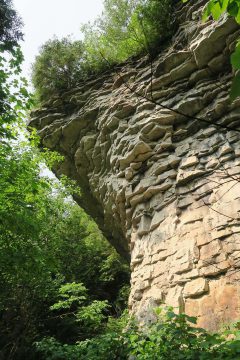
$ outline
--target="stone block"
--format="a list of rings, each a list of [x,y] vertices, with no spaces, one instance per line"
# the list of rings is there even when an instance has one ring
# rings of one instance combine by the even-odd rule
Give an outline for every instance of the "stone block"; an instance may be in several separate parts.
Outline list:
[[[213,264],[207,265],[206,263],[202,264],[205,266],[201,268],[200,271],[201,276],[207,276],[205,277],[212,276],[216,276],[219,274],[226,272],[230,267],[230,263],[228,260],[224,260],[224,261]]]
[[[160,211],[156,211],[152,219],[152,220],[150,228],[151,231],[155,229],[164,219],[165,221],[165,219],[167,215],[164,210]]]
[[[190,170],[192,171],[183,170],[183,169],[178,171],[177,180],[176,184],[179,186],[182,185],[184,185],[193,180],[204,175],[207,172],[203,170]]]
[[[138,230],[138,235],[141,236],[149,233],[149,231],[151,223],[151,217],[150,217],[147,215],[143,215],[141,218],[140,224]]]
[[[192,156],[187,158],[183,160],[182,161],[180,167],[181,168],[183,169],[197,165],[199,162],[198,158],[196,156]]]
[[[208,282],[206,279],[202,278],[197,278],[185,284],[183,292],[185,298],[190,297],[194,297],[202,295],[205,293],[207,293],[209,289]]]
[[[200,249],[200,258],[202,261],[211,259],[216,256],[220,254],[222,249],[221,246],[220,242],[217,240],[215,240],[207,244],[202,246]]]

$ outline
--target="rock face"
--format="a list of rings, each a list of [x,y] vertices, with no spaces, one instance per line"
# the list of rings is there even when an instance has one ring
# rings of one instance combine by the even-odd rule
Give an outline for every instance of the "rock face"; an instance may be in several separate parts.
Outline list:
[[[203,25],[201,21],[202,7],[207,1],[193,1],[188,5],[182,5],[177,14],[180,26],[171,43],[154,61],[151,67],[146,58],[128,62],[116,71],[106,73],[59,97],[51,100],[43,107],[32,114],[31,125],[37,128],[44,146],[58,151],[65,156],[65,161],[56,171],[77,180],[82,189],[82,196],[77,200],[95,219],[114,246],[125,255],[130,251],[132,274],[129,304],[131,310],[141,319],[145,319],[150,308],[164,302],[190,315],[198,316],[198,325],[210,329],[215,329],[223,323],[235,321],[240,315],[240,132],[232,129],[240,129],[240,100],[230,104],[228,95],[232,77],[229,56],[240,33],[239,28],[232,19],[223,18],[218,22],[209,21]]]

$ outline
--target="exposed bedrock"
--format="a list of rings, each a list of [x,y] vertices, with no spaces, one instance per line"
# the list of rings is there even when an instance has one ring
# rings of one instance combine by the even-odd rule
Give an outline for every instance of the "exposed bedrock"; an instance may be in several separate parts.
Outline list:
[[[43,107],[32,113],[31,125],[37,128],[44,146],[58,151],[65,156],[65,162],[55,171],[58,175],[62,173],[77,180],[82,189],[82,197],[77,200],[96,221],[114,246],[123,254],[131,253],[132,280],[129,307],[141,319],[146,318],[149,309],[164,302],[188,314],[198,316],[198,325],[214,330],[223,323],[235,321],[240,315],[240,133],[229,129],[240,128],[240,100],[230,103],[229,92],[232,76],[229,61],[230,54],[240,33],[238,25],[231,19],[225,17],[217,22],[209,21],[203,25],[201,21],[202,6],[207,1],[199,1],[192,6],[186,5],[177,13],[180,23],[180,27],[169,46],[153,62],[152,69],[146,58],[128,62],[116,71],[106,73],[59,97],[52,99]],[[188,116],[198,117],[210,121],[211,125]],[[162,106],[146,99],[151,97]],[[230,128],[218,127],[213,124],[221,124]]]

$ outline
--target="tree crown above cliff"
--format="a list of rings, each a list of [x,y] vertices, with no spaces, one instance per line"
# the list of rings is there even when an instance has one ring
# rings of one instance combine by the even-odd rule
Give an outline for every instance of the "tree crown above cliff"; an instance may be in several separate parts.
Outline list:
[[[172,30],[172,0],[105,0],[104,5],[104,10],[101,16],[96,19],[94,23],[90,23],[86,24],[81,27],[84,37],[83,41],[73,41],[69,38],[64,38],[60,40],[55,38],[43,45],[33,65],[32,72],[32,79],[36,92],[38,100],[42,101],[47,100],[49,96],[70,89],[75,86],[81,81],[90,75],[103,71],[109,66],[123,61],[132,56],[149,53],[152,56],[158,51],[160,44],[170,37]]]

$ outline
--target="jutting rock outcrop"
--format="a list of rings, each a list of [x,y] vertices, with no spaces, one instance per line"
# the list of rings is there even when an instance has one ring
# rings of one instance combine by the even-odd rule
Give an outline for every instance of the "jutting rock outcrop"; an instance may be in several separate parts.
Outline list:
[[[202,9],[207,1],[191,1],[190,4],[180,6],[175,12],[180,25],[170,44],[158,55],[151,65],[147,58],[129,61],[115,69],[105,73],[56,98],[51,99],[42,108],[32,112],[31,125],[37,128],[44,147],[56,150],[64,155],[65,160],[56,171],[58,175],[63,174],[77,180],[82,190],[82,196],[76,199],[97,222],[107,237],[122,254],[130,253],[132,274],[129,307],[140,319],[145,319],[151,308],[163,302],[198,318],[198,325],[214,330],[223,323],[234,321],[240,316],[240,132],[233,129],[240,129],[240,100],[230,103],[229,92],[232,76],[229,57],[240,34],[239,27],[231,18],[223,17],[217,22],[210,20],[203,25],[201,18]]]

